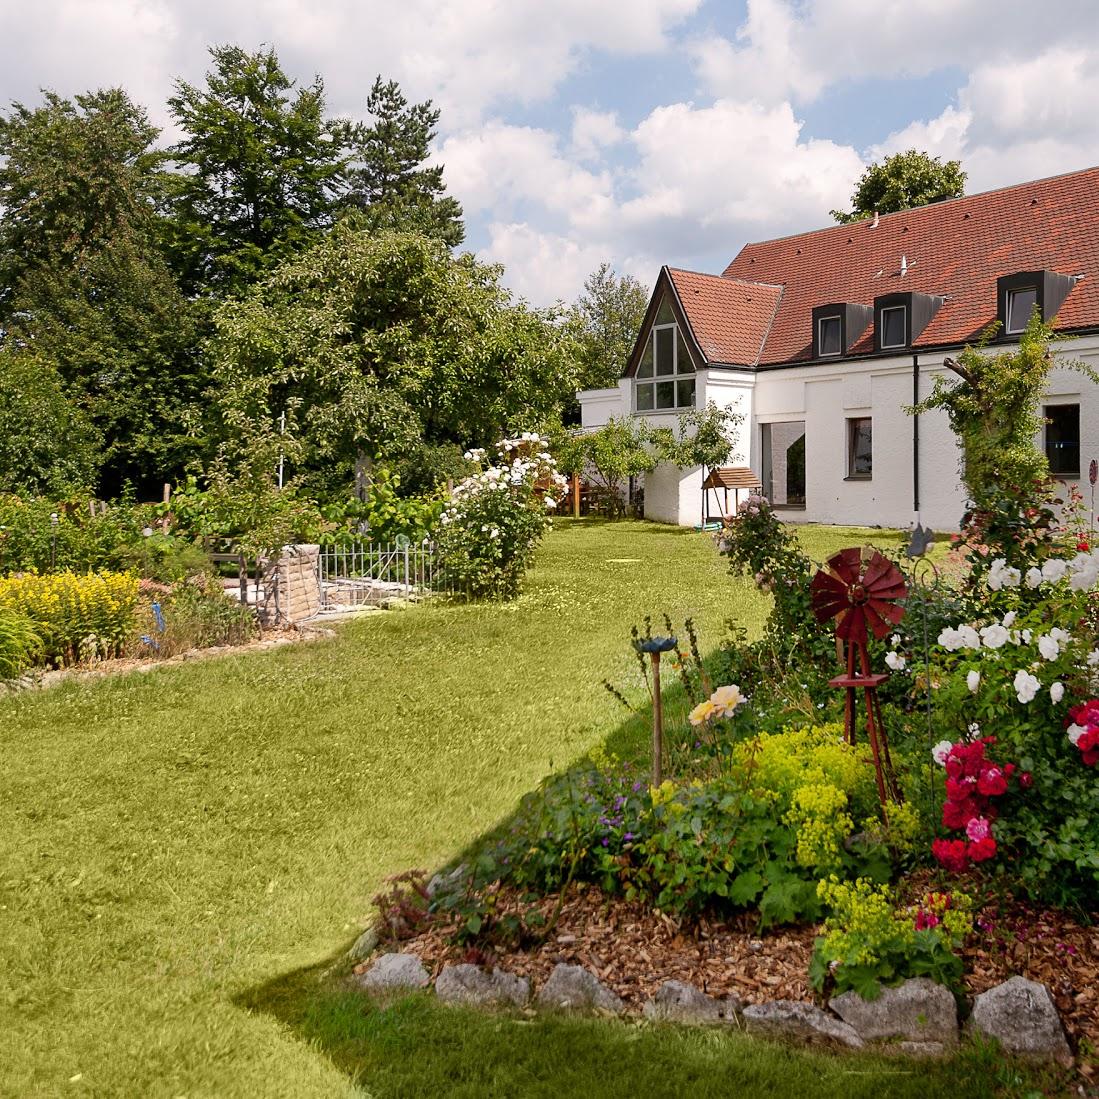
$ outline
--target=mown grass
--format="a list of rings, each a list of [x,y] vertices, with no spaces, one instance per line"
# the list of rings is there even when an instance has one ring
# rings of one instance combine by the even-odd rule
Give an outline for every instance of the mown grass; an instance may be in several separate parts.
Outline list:
[[[603,1056],[625,1064],[631,1049],[646,1050],[654,1072],[713,1056],[707,1038],[633,1034],[586,1024],[507,1025],[435,1015],[429,1005],[363,1015],[312,980],[289,995],[279,979],[343,950],[367,916],[370,898],[387,873],[440,863],[510,811],[523,792],[622,728],[621,712],[599,681],[634,675],[627,628],[648,612],[694,617],[709,645],[727,616],[757,630],[767,607],[750,585],[729,579],[708,537],[645,524],[564,523],[543,548],[526,596],[511,606],[425,606],[346,624],[335,639],[0,699],[0,1095],[221,1096],[362,1094],[353,1078],[377,1095],[440,1094],[465,1057],[482,1060],[497,1076],[461,1084],[471,1094],[540,1094],[532,1080],[552,1068],[536,1057],[531,1040],[586,1050],[554,1093],[602,1094],[583,1074]],[[853,532],[820,529],[805,532],[814,556],[862,537]],[[413,1059],[436,1091],[418,1089],[396,1062]],[[527,1076],[503,1073],[508,1058],[527,1064]],[[364,1059],[357,1062],[340,1036],[349,1030]]]

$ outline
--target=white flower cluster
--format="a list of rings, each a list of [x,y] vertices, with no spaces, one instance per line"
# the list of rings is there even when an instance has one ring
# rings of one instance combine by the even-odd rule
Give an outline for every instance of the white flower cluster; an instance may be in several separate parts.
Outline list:
[[[1019,587],[1022,582],[1032,590],[1044,584],[1056,584],[1068,576],[1070,589],[1076,591],[1089,591],[1099,585],[1099,550],[1078,553],[1073,559],[1051,558],[1043,563],[1041,567],[1033,566],[1028,569],[1024,577],[1019,569],[1008,566],[1004,558],[997,558],[992,562],[986,580],[988,588],[993,591]]]
[[[525,432],[516,437],[503,440],[496,445],[498,456],[497,463],[459,482],[452,490],[450,504],[443,512],[440,519],[442,525],[447,526],[461,519],[473,501],[487,493],[523,492],[535,488],[542,492],[541,503],[547,511],[554,509],[567,484],[566,478],[557,471],[555,461],[546,448],[547,441],[537,433]],[[465,451],[465,460],[476,462],[483,461],[487,453],[482,447]],[[482,525],[482,533],[495,540],[500,537],[499,528]]]

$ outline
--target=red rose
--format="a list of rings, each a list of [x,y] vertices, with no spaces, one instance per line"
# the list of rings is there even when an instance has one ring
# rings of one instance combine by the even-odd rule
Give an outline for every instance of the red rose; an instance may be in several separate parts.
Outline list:
[[[1018,779],[1019,784],[1022,789],[1029,789],[1033,784],[1033,775],[1029,772],[1021,772]]]
[[[1007,792],[1007,783],[1003,773],[999,767],[992,766],[987,768],[979,777],[977,785],[978,792],[985,796],[997,796]]]
[[[977,783],[972,777],[964,777],[956,779],[948,777],[945,785],[948,799],[954,801],[963,801],[968,798],[974,793]]]
[[[972,798],[968,798],[961,801],[948,800],[943,806],[942,819],[943,826],[950,829],[962,829],[973,819],[980,815],[979,808]]]
[[[932,845],[932,853],[939,863],[947,870],[954,873],[961,873],[968,869],[969,861],[966,842],[959,840],[936,839]]]
[[[985,861],[995,856],[997,849],[995,839],[990,835],[982,839],[969,842],[967,849],[967,855],[974,863]]]
[[[1077,543],[1077,547],[1076,547],[1079,552],[1089,552],[1090,548],[1089,543],[1086,541],[1082,540]]]

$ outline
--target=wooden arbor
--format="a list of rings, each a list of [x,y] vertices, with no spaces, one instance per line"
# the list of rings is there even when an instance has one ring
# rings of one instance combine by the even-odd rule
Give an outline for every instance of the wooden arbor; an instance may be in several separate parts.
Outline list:
[[[708,509],[705,505],[705,499],[709,490],[715,491],[724,490],[724,500],[723,515],[729,515],[729,491],[734,490],[734,512],[739,502],[739,494],[741,490],[758,491],[762,490],[762,483],[749,467],[718,467],[710,470],[703,483],[704,506],[703,513],[703,523],[705,523]]]
[[[813,578],[810,587],[813,613],[822,624],[834,619],[838,650],[846,646],[846,673],[829,681],[830,687],[846,690],[845,733],[848,743],[855,745],[857,726],[857,693],[863,691],[868,738],[874,763],[879,799],[884,807],[887,800],[900,801],[901,797],[893,770],[877,692],[878,686],[888,678],[888,674],[871,674],[868,650],[868,631],[880,640],[901,621],[904,611],[899,604],[908,591],[898,567],[876,550],[851,548],[841,551],[828,560]]]

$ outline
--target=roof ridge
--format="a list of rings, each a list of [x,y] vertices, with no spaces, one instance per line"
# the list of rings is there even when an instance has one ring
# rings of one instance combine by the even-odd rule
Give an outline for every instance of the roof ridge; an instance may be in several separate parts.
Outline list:
[[[740,276],[730,276],[723,274],[715,274],[665,265],[670,273],[675,272],[718,281],[724,283],[734,283],[746,286],[758,286],[772,289],[783,290],[783,284],[769,282],[762,280],[747,279]]]
[[[1099,171],[1099,165],[1092,165],[1084,168],[998,187],[928,203],[903,210],[878,214],[879,224],[884,221],[902,216],[918,215],[925,211],[937,210],[961,202],[967,202],[1028,187],[1039,185]],[[779,236],[746,242],[726,267],[726,271],[746,249],[821,234],[839,231],[863,225],[872,220],[872,215],[854,222],[826,225]]]

